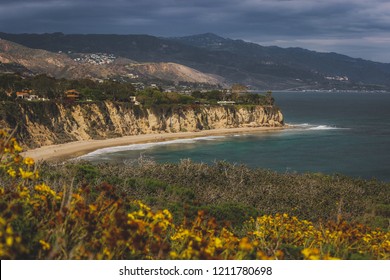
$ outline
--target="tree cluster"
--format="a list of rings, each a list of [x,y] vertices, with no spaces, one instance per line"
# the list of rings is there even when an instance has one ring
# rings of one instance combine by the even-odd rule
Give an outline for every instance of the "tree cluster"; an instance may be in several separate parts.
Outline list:
[[[174,92],[165,92],[160,88],[147,88],[143,90],[137,91],[131,83],[109,80],[99,81],[95,81],[88,79],[70,80],[64,79],[57,79],[43,74],[25,78],[16,74],[4,74],[0,76],[0,101],[14,101],[16,98],[16,93],[25,90],[31,90],[33,94],[43,98],[60,101],[64,99],[66,90],[75,90],[80,93],[80,101],[102,101],[107,100],[123,102],[129,102],[131,96],[136,96],[137,101],[146,106],[165,104],[191,104],[195,103],[206,104],[217,104],[218,101],[233,101],[237,104],[264,105],[273,105],[274,101],[272,97],[272,93],[268,92],[264,95],[253,93],[221,90],[199,91],[194,91],[191,95],[181,94]]]
[[[197,101],[209,103],[216,103],[219,101],[233,101],[239,104],[262,105],[274,105],[274,99],[272,96],[272,92],[268,91],[265,95],[263,94],[244,92],[240,93],[234,92],[230,92],[218,90],[213,90],[205,92],[198,91],[194,91],[192,94],[193,97],[197,99]]]
[[[163,92],[158,89],[148,88],[147,89],[140,91],[139,90],[136,94],[137,101],[146,106],[166,104],[191,104],[195,102],[195,98],[191,96],[177,93],[175,92]]]
[[[43,74],[32,77],[25,78],[15,74],[5,74],[0,76],[0,100],[15,100],[15,93],[27,89],[32,90],[32,92],[40,97],[47,98],[53,100],[59,100],[63,99],[65,91],[72,89],[80,92],[81,100],[87,100],[100,101],[104,100],[123,101],[129,100],[130,96],[135,95],[135,90],[131,83],[123,83],[111,80],[95,81],[88,79],[71,80],[63,79],[56,79]]]

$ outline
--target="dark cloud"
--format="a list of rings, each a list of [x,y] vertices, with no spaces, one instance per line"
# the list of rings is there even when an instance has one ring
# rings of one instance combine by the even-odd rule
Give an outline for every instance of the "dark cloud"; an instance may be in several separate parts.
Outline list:
[[[161,36],[175,36],[213,32],[225,37],[242,39],[268,45],[277,45],[285,47],[296,46],[322,51],[333,51],[375,60],[390,62],[390,55],[388,51],[390,34],[390,2],[385,0],[256,0],[113,0],[0,0],[0,21],[1,31],[14,33],[31,32],[43,33],[61,31],[67,33],[110,33],[125,34],[144,33]]]

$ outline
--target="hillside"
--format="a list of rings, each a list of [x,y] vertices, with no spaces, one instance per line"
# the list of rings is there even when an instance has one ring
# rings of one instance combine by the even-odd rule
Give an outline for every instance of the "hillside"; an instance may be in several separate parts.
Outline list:
[[[333,53],[320,53],[298,48],[263,47],[259,45],[238,40],[226,39],[210,33],[192,36],[173,38],[160,38],[147,35],[66,35],[61,33],[45,34],[12,34],[0,33],[0,38],[6,39],[33,48],[43,49],[54,52],[92,53],[101,52],[111,53],[117,56],[141,62],[171,62],[181,64],[205,73],[209,73],[223,77],[230,83],[243,83],[259,89],[351,89],[388,90],[390,86],[390,64],[367,61]]]
[[[45,74],[58,78],[75,79],[84,78],[101,79],[121,77],[126,79],[130,79],[135,76],[144,79],[160,79],[168,81],[178,82],[201,83],[215,85],[224,83],[223,78],[213,75],[209,75],[182,65],[174,63],[138,63],[132,60],[104,52],[100,53],[78,53],[57,51],[53,52],[45,50],[29,48],[19,44],[2,39],[0,42],[0,72],[5,73],[9,72]]]
[[[180,82],[182,81],[192,83],[196,83],[211,84],[216,85],[225,83],[222,77],[216,75],[206,74],[186,66],[180,64],[174,63],[166,63],[160,62],[158,63],[138,63],[132,64],[127,66],[127,70],[128,69],[139,75],[151,78],[157,78],[163,80],[176,82]]]
[[[4,63],[0,62],[0,73],[7,74],[14,73],[18,73],[24,76],[30,76],[34,74],[29,70],[23,66],[19,64],[13,63]]]

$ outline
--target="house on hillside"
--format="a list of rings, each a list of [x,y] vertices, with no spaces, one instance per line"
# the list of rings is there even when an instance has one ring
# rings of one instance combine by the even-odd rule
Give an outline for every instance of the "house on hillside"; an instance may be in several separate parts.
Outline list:
[[[16,92],[16,99],[30,101],[45,101],[49,99],[41,98],[38,95],[34,94],[33,90],[29,90],[25,89],[25,90],[18,92]]]
[[[227,105],[233,105],[237,103],[234,101],[217,101],[217,104],[222,105],[220,106]]]
[[[71,101],[76,101],[80,99],[80,94],[77,90],[73,89],[65,91],[64,96],[65,99]]]
[[[16,98],[18,99],[29,100],[30,96],[32,92],[32,90],[29,90],[25,89],[25,90],[17,92],[16,93]]]
[[[140,102],[136,100],[136,96],[130,96],[130,102],[134,104],[135,105],[140,105]]]
[[[40,100],[40,98],[36,95],[32,94],[31,93],[27,99],[29,101]]]
[[[24,92],[16,92],[16,99],[28,99],[29,95],[28,93]]]

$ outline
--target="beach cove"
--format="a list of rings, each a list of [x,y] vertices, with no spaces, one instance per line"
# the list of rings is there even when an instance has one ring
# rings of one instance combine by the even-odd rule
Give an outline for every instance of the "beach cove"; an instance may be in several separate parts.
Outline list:
[[[268,169],[282,173],[298,173],[317,172],[331,175],[336,173],[364,179],[377,179],[383,181],[390,182],[390,171],[388,163],[390,159],[389,143],[390,127],[390,94],[355,92],[351,93],[313,92],[297,92],[283,93],[273,92],[278,104],[283,112],[287,124],[285,129],[270,131],[266,133],[258,132],[254,129],[245,132],[233,133],[217,136],[207,136],[199,134],[195,134],[193,139],[173,140],[167,138],[167,142],[159,142],[125,146],[114,148],[108,148],[84,155],[81,159],[96,163],[106,162],[122,164],[137,161],[140,156],[150,159],[158,163],[178,163],[183,159],[189,159],[194,162],[212,164],[219,161],[225,161],[234,164],[242,164],[252,168],[259,168]]]
[[[78,157],[97,150],[99,149],[136,144],[140,144],[158,142],[162,142],[179,139],[185,139],[212,136],[218,136],[234,134],[247,133],[269,132],[284,129],[288,126],[282,127],[251,127],[229,128],[214,129],[208,130],[203,130],[195,132],[160,133],[146,134],[133,135],[115,138],[111,138],[102,140],[85,140],[77,141],[61,144],[43,146],[39,148],[28,150],[21,154],[25,157],[30,157],[37,161],[49,161],[53,162],[58,161],[63,161]]]
[[[39,161],[61,161],[77,158],[95,163],[108,162],[121,164],[137,160],[141,156],[149,158],[158,163],[177,162],[184,159],[211,164],[217,161],[225,161],[244,165],[254,168],[263,168],[285,173],[295,173],[318,172],[328,174],[343,174],[357,178],[374,179],[390,182],[390,171],[388,165],[390,158],[389,146],[390,94],[356,92],[352,93],[308,92],[282,93],[273,92],[285,117],[287,125],[275,128],[268,126],[261,127],[219,128],[194,132],[185,132],[145,133],[117,138],[111,138],[104,140],[86,140],[56,145],[44,146],[38,149],[28,150],[23,154]]]

